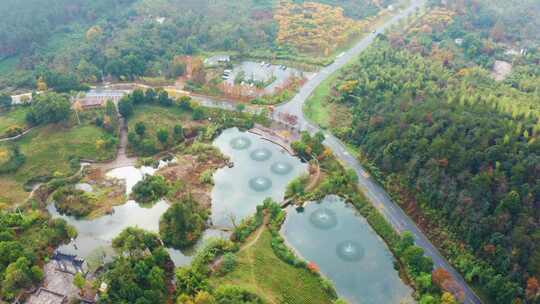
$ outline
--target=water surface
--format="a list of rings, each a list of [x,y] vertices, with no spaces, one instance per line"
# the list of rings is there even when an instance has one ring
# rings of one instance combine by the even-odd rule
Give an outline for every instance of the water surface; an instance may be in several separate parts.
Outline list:
[[[394,258],[384,242],[376,233],[362,216],[351,206],[345,203],[341,198],[334,196],[328,196],[320,202],[307,204],[302,212],[292,207],[288,207],[286,220],[282,228],[282,233],[290,246],[307,261],[314,262],[323,274],[333,282],[339,295],[351,303],[368,304],[415,303],[411,297],[412,289],[403,283],[393,265]]]
[[[297,158],[290,155],[279,146],[248,132],[242,132],[235,128],[226,130],[213,142],[234,164],[233,168],[220,168],[214,175],[214,185],[212,193],[212,221],[215,226],[222,227],[232,227],[232,220],[238,223],[243,219],[255,213],[256,206],[262,203],[265,198],[270,197],[279,202],[283,199],[287,184],[293,179],[307,172],[307,165],[303,163]]]

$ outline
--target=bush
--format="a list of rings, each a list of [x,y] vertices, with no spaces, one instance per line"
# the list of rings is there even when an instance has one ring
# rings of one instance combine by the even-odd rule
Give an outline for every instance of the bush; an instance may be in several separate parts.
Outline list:
[[[222,275],[224,275],[232,271],[233,271],[237,264],[236,255],[232,253],[225,253],[222,258],[222,263],[219,272]]]
[[[19,150],[18,146],[15,146],[11,148],[0,148],[0,174],[11,173],[17,171],[17,169],[23,165],[26,159],[24,155]]]
[[[215,297],[218,304],[232,304],[230,303],[241,304],[245,303],[248,304],[260,304],[265,303],[258,296],[241,287],[237,286],[226,285],[222,285],[217,288],[215,293]]]
[[[21,126],[15,125],[13,126],[11,126],[7,129],[5,135],[6,133],[7,137],[13,137],[21,134],[25,131],[24,130]]]
[[[213,185],[213,175],[214,171],[210,169],[208,169],[203,172],[202,173],[199,179],[200,182],[204,184]]]

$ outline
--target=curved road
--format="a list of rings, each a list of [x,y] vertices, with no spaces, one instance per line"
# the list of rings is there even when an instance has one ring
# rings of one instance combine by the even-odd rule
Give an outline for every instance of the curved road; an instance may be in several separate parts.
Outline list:
[[[471,304],[481,304],[480,299],[467,284],[459,273],[451,266],[437,249],[409,217],[389,196],[377,183],[372,180],[354,156],[350,155],[341,141],[332,135],[325,132],[326,139],[324,144],[333,150],[334,154],[346,164],[355,170],[359,178],[359,183],[366,196],[372,203],[386,218],[398,232],[409,231],[414,235],[416,244],[424,250],[426,255],[432,258],[435,267],[446,269],[462,289],[464,294],[464,303]],[[279,121],[280,113],[292,114],[298,117],[297,128],[313,133],[321,130],[306,119],[303,113],[303,105],[308,98],[319,85],[333,73],[355,58],[375,40],[377,34],[382,33],[386,29],[395,24],[412,13],[423,4],[423,0],[412,0],[410,6],[406,8],[359,42],[355,46],[340,57],[332,64],[324,68],[307,82],[290,102],[276,107],[274,113],[274,119]]]

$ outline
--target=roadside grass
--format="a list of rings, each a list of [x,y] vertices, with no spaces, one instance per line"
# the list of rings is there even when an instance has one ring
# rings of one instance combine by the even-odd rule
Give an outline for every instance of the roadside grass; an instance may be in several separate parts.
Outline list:
[[[320,283],[320,279],[308,270],[303,268],[297,268],[286,263],[281,260],[275,255],[271,246],[271,235],[266,226],[259,238],[253,245],[237,254],[237,259],[238,263],[234,270],[222,277],[214,274],[210,279],[210,284],[215,287],[225,284],[232,284],[241,286],[259,295],[268,303],[311,304],[327,304],[332,303],[332,300],[324,290]],[[256,236],[253,235],[245,241],[248,243]]]
[[[344,105],[336,104],[329,102],[329,99],[332,93],[333,87],[337,81],[343,70],[354,63],[355,59],[354,59],[341,69],[335,72],[322,82],[314,91],[306,101],[303,107],[304,113],[307,119],[324,129],[328,129],[332,127],[339,127],[340,124],[349,123],[349,119],[345,117],[342,117]]]
[[[24,129],[28,128],[27,127],[26,118],[26,113],[28,112],[28,108],[22,107],[16,107],[6,111],[0,111],[0,138],[7,137],[6,133],[9,128],[13,126],[18,126]]]

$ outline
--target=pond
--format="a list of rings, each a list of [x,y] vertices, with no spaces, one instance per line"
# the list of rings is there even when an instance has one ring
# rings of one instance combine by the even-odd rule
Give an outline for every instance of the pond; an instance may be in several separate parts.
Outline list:
[[[128,227],[138,227],[153,232],[159,232],[159,221],[162,214],[169,208],[169,204],[165,200],[161,200],[149,207],[143,207],[133,200],[129,200],[125,204],[113,207],[113,213],[92,220],[78,219],[74,217],[62,215],[58,212],[53,204],[48,205],[48,209],[53,217],[65,219],[68,223],[76,228],[78,235],[71,243],[58,247],[62,253],[74,254],[87,259],[96,258],[102,258],[108,261],[114,253],[111,248],[112,240],[123,230]],[[157,168],[142,166],[144,167],[136,168],[131,166],[114,169],[107,173],[107,177],[125,180],[126,184],[126,194],[129,195],[134,185],[143,178],[145,174],[153,174],[160,168],[168,164],[165,162],[161,162]],[[168,250],[173,260],[177,266],[184,265],[189,263],[197,248],[201,246],[205,240],[211,237],[221,237],[226,236],[225,232],[210,230],[206,230],[200,242],[195,246],[193,250],[188,250],[184,252],[170,248]]]
[[[350,205],[345,203],[341,198],[334,196],[328,196],[319,202],[307,203],[303,210],[299,210],[292,207],[288,208],[287,216],[281,231],[287,242],[295,251],[307,261],[315,263],[323,274],[334,283],[339,296],[352,303],[372,304],[387,303],[414,303],[411,295],[413,290],[403,283],[394,267],[394,257],[384,242],[376,233],[365,219]]]
[[[212,221],[214,226],[221,227],[232,227],[234,220],[237,224],[243,219],[255,213],[257,205],[261,204],[265,198],[270,197],[279,203],[283,198],[286,187],[291,180],[307,172],[307,165],[303,163],[297,158],[292,156],[277,145],[263,139],[256,135],[233,128],[226,130],[214,141],[214,145],[220,149],[224,155],[228,156],[235,165],[231,168],[226,167],[218,170],[214,175],[214,186],[212,192]]]
[[[256,205],[261,203],[267,196],[279,200],[283,198],[285,188],[289,181],[306,171],[306,166],[297,159],[289,155],[278,146],[264,140],[256,135],[234,129],[227,129],[213,143],[236,164],[233,168],[224,168],[217,171],[214,178],[215,186],[212,193],[212,213],[213,223],[221,227],[231,227],[230,222],[231,213],[238,221],[255,212]],[[113,213],[92,220],[78,219],[74,217],[62,215],[58,212],[53,204],[49,204],[48,209],[53,217],[65,219],[69,224],[75,227],[79,236],[70,243],[59,248],[61,252],[77,255],[84,258],[94,257],[97,253],[107,260],[113,253],[111,247],[112,239],[127,227],[134,226],[153,232],[159,232],[159,221],[162,214],[170,207],[166,201],[161,200],[151,206],[143,207],[133,200],[129,200],[125,204],[113,207]],[[161,161],[157,168],[143,166],[139,168],[131,166],[114,169],[108,172],[107,177],[125,180],[126,186],[126,194],[129,195],[134,185],[143,178],[145,174],[153,174],[160,168],[168,164]],[[231,234],[220,230],[209,229],[204,232],[200,242],[191,249],[181,251],[168,248],[171,257],[177,266],[188,264],[198,248],[203,245],[204,241],[212,237],[227,237]],[[80,183],[79,188],[88,188]]]

